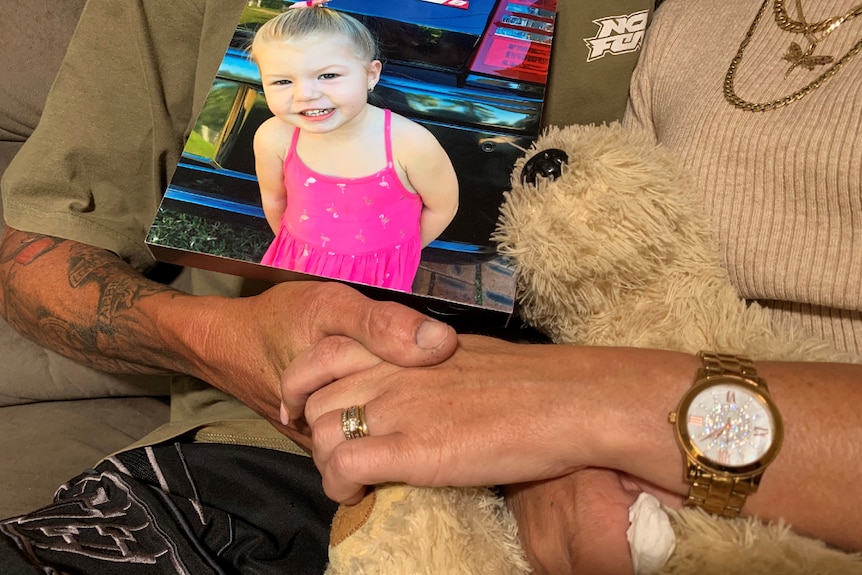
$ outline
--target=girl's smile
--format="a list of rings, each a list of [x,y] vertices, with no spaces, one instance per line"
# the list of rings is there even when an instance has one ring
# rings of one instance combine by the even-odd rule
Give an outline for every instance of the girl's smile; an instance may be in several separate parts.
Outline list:
[[[318,118],[330,114],[335,110],[332,108],[325,109],[307,110],[299,113],[307,117],[314,118]]]

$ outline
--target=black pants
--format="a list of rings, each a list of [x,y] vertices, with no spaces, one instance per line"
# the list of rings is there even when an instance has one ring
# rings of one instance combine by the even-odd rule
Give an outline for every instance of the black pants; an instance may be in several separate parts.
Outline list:
[[[226,445],[176,443],[126,452],[99,465],[59,488],[54,504],[27,515],[0,522],[0,571],[3,575],[60,574],[80,575],[223,574],[322,574],[326,567],[330,524],[337,506],[323,495],[319,475],[310,458],[260,448]]]

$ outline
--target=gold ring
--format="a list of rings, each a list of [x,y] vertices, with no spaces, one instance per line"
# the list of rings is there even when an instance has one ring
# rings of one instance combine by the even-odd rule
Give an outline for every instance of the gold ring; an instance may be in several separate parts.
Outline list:
[[[368,435],[368,430],[365,418],[365,405],[352,406],[342,411],[341,418],[343,432],[347,440],[364,437]]]

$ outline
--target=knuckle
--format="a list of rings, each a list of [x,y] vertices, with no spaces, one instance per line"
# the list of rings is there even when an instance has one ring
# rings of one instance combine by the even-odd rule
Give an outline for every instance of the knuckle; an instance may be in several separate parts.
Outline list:
[[[332,373],[334,365],[347,356],[356,345],[353,339],[341,336],[330,336],[323,339],[315,345],[313,355],[314,361],[322,372],[328,374]]]
[[[313,397],[306,406],[307,419],[311,425],[311,435],[312,441],[315,447],[315,452],[319,451],[321,455],[329,453],[329,447],[335,444],[339,438],[343,438],[343,434],[340,422],[340,412],[324,413],[319,413],[315,410],[312,417],[311,409],[315,409]]]
[[[304,313],[300,314],[308,321],[310,326],[314,326],[316,322],[316,318],[330,305],[333,300],[332,291],[328,283],[321,283],[314,286],[306,291],[306,296],[300,304]]]
[[[336,282],[314,282],[309,284],[305,294],[305,300],[300,304],[305,310],[307,314],[313,318],[323,313],[327,312],[333,307],[333,303],[340,301],[346,296],[347,286]]]
[[[394,302],[377,302],[374,306],[369,306],[364,310],[362,319],[364,330],[371,336],[389,335],[402,336],[406,330],[399,324],[400,316],[399,311],[403,308]]]
[[[341,316],[346,314],[349,308],[356,300],[358,293],[352,288],[338,282],[319,282],[311,284],[306,298],[301,304],[309,326],[314,332],[318,332],[328,323],[327,319],[339,320]]]
[[[340,302],[352,299],[356,294],[355,290],[339,282],[322,282],[314,292],[317,300],[326,307],[334,308],[333,302]]]
[[[346,442],[336,447],[331,454],[328,464],[329,469],[334,477],[339,478],[347,478],[355,476],[356,471],[355,466],[356,460],[353,456],[353,451]]]

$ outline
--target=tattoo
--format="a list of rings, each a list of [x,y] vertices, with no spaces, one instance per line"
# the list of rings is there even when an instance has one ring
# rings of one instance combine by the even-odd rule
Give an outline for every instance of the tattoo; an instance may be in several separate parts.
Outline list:
[[[73,255],[70,259],[70,268],[69,275],[70,287],[76,289],[90,283],[97,285],[100,292],[98,305],[97,320],[100,331],[109,335],[113,335],[113,325],[115,314],[126,312],[132,309],[135,303],[148,296],[163,292],[166,288],[146,282],[141,278],[132,278],[114,273],[117,270],[112,269],[103,261],[93,260],[92,254],[82,255]]]
[[[45,237],[33,242],[20,251],[16,258],[16,262],[25,266],[37,259],[43,254],[53,249],[57,244],[57,239]]]
[[[165,350],[146,314],[137,312],[136,305],[147,297],[166,292],[179,293],[166,286],[147,280],[119,259],[103,249],[53,237],[8,230],[0,249],[0,305],[8,322],[23,334],[41,344],[81,363],[114,373],[173,373],[183,364],[178,354]],[[68,262],[68,284],[72,291],[42,289],[63,276],[62,264]],[[33,264],[42,260],[46,265],[38,268]],[[79,297],[75,291],[86,288]]]
[[[71,288],[78,289],[88,286],[95,286],[98,291],[95,326],[82,326],[75,335],[91,349],[96,349],[103,353],[103,358],[135,356],[134,363],[143,366],[163,365],[169,358],[179,364],[180,356],[169,350],[158,348],[145,318],[139,317],[134,313],[136,304],[148,297],[158,294],[175,291],[167,287],[150,281],[137,274],[130,274],[127,265],[98,248],[76,245],[69,260],[69,283]],[[147,367],[144,372],[153,372],[153,367]],[[71,325],[64,328],[70,331]]]
[[[9,251],[13,252],[7,256],[4,252],[0,258],[0,262],[7,263],[11,260],[20,265],[26,266],[34,262],[47,253],[52,251],[64,241],[60,239],[48,236],[34,236],[23,242],[15,249]]]

